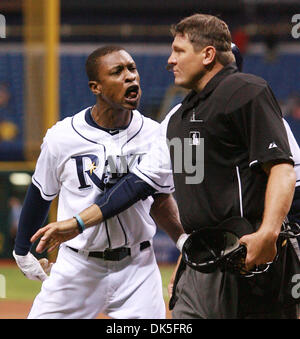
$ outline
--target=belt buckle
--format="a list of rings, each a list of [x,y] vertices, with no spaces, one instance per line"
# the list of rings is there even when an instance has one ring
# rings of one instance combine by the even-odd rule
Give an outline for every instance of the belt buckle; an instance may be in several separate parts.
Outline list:
[[[119,247],[119,248],[112,249],[110,248],[106,248],[103,253],[103,259],[106,260],[115,261],[119,261],[129,255],[128,250],[128,249],[123,247]]]
[[[113,260],[114,262],[115,258],[113,258],[114,250],[110,248],[106,248],[103,253],[103,259],[106,260]]]
[[[78,250],[78,253],[86,258],[90,257],[89,256],[89,251],[87,250],[82,249]]]

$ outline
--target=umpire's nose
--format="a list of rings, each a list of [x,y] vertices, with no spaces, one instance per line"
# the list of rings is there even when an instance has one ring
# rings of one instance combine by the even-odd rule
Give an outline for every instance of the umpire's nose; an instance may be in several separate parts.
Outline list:
[[[168,64],[166,68],[171,71],[174,66],[177,62],[173,52],[172,52],[169,58],[168,59]]]

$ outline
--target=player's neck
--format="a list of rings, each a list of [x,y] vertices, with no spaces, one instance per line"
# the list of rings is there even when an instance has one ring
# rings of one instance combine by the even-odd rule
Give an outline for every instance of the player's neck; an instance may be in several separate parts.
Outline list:
[[[91,112],[93,120],[100,126],[104,128],[119,128],[127,126],[130,122],[131,116],[131,111],[129,110],[115,111],[111,108],[107,108],[101,109],[99,104],[96,104],[96,105],[92,107],[92,112]]]

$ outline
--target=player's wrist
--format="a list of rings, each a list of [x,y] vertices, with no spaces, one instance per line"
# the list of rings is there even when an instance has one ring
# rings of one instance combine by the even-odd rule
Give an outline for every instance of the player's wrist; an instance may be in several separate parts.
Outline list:
[[[76,220],[76,224],[80,234],[81,233],[86,229],[86,226],[83,220],[79,214],[77,214],[72,217]]]
[[[23,247],[16,243],[14,248],[13,251],[16,255],[20,256],[24,256],[28,255],[28,254],[30,251],[30,249]]]
[[[176,246],[179,251],[182,252],[182,248],[185,242],[189,236],[188,234],[184,233],[182,234],[181,234],[176,243]]]

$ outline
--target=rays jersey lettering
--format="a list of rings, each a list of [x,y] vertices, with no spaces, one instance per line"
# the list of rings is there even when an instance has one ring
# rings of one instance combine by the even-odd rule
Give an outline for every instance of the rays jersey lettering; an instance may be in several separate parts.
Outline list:
[[[101,175],[99,173],[99,164],[100,162],[98,156],[94,154],[87,154],[70,157],[75,160],[76,169],[79,183],[78,190],[88,189],[92,187],[92,183],[97,186],[99,190],[104,191],[112,186],[125,175],[137,164],[140,162],[141,158],[144,153],[136,153],[138,154],[122,155],[108,155],[104,163],[104,167],[103,171]]]

